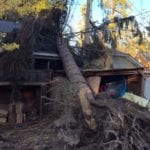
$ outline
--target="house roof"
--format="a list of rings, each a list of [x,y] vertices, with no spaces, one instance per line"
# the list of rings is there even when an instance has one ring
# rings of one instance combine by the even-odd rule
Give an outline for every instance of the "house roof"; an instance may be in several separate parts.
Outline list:
[[[21,28],[21,24],[9,21],[0,20],[0,32],[4,33],[8,33],[13,31],[15,29],[20,29]]]
[[[143,70],[144,68],[145,67],[136,60],[136,59],[131,56],[132,55],[127,54],[117,51],[112,54],[112,67],[110,68],[103,68],[97,69],[99,68],[93,69],[82,69],[83,73],[87,73],[88,76],[88,73],[100,73],[101,76],[106,75],[126,74],[135,74],[139,71],[137,70]]]
[[[129,55],[118,51],[114,51],[116,52],[112,54],[113,61],[112,68],[107,70],[124,69],[130,69],[143,68],[143,65],[141,64],[135,59]],[[40,50],[34,50],[34,53],[33,53],[36,58],[49,59],[59,59],[59,56],[55,49],[56,49],[56,47],[52,45],[51,44],[48,48],[44,48],[40,46]],[[6,33],[11,32],[15,29],[19,29],[21,28],[21,24],[9,21],[0,20],[0,32]],[[104,69],[99,69],[102,70]],[[106,70],[105,68],[104,70]]]
[[[98,69],[101,70],[115,70],[130,69],[138,69],[143,68],[145,67],[136,60],[136,59],[131,56],[132,55],[127,54],[117,51],[116,52],[112,54],[112,68],[108,69]],[[34,52],[34,56],[37,58],[48,59],[60,59],[60,57],[56,51],[55,54],[53,50],[52,52],[48,51],[50,52]]]
[[[133,69],[140,68],[144,68],[142,64],[139,63],[136,59],[131,56],[131,55],[119,52],[115,52],[117,53],[112,54],[113,58],[112,56],[113,60],[112,69]]]

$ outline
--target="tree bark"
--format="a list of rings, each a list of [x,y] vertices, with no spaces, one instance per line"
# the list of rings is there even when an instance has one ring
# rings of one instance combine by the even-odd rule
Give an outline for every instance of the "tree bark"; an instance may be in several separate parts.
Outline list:
[[[59,38],[57,42],[58,44],[58,50],[63,63],[64,68],[67,75],[70,81],[71,82],[76,85],[79,90],[79,96],[81,105],[85,120],[88,125],[90,129],[95,129],[96,127],[96,122],[94,117],[93,116],[91,107],[89,101],[93,101],[94,99],[94,97],[90,88],[89,88],[85,79],[82,75],[76,63],[75,62],[73,57],[69,50],[65,41],[60,39]]]

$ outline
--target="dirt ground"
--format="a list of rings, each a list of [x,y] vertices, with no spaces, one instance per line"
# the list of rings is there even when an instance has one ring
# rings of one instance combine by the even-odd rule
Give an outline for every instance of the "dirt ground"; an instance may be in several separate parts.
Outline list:
[[[26,123],[22,125],[0,126],[0,149],[3,150],[100,150],[150,150],[150,112],[146,109],[127,101],[122,99],[115,100],[100,96],[96,99],[96,104],[91,104],[93,107],[93,112],[97,122],[97,128],[94,130],[90,130],[86,124],[81,109],[79,105],[66,106],[69,108],[63,113],[57,114],[57,116],[51,113],[50,115],[46,116],[41,120]]]

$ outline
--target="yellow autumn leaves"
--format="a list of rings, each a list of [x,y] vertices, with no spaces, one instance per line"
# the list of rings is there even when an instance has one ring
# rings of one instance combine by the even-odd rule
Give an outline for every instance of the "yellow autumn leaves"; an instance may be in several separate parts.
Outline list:
[[[2,47],[2,49],[6,51],[12,51],[18,49],[19,49],[19,44],[15,43],[10,43],[4,44],[3,42]]]
[[[48,9],[54,6],[55,6],[55,8],[65,9],[65,6],[63,1],[61,0],[57,1],[57,2],[56,4],[56,0],[27,0],[29,1],[25,0],[6,0],[4,1],[0,0],[0,18],[1,18],[6,15],[6,14],[10,12],[9,16],[10,15],[12,11],[13,12],[12,16],[14,15],[14,11],[16,15],[17,13],[16,17],[18,17],[17,15],[21,16],[21,17],[30,15],[31,14],[37,15],[40,11],[44,9]]]

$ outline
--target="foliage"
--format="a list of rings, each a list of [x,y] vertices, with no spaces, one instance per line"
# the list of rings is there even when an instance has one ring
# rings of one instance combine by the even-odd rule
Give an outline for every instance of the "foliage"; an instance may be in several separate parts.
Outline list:
[[[110,36],[111,34],[111,38],[105,38],[111,40],[111,42],[114,42],[110,39],[115,39],[115,45],[117,49],[129,54],[133,56],[134,57],[145,66],[150,66],[150,65],[146,58],[143,54],[143,52],[147,51],[148,53],[150,46],[147,39],[145,37],[143,40],[143,36],[142,33],[139,28],[138,22],[137,22],[135,17],[129,15],[130,13],[130,8],[132,8],[132,4],[127,0],[110,0],[112,1],[107,0],[103,0],[102,3],[102,8],[105,10],[108,20],[110,20],[109,24],[108,24],[107,29],[104,29],[106,33],[105,32],[104,37],[109,34]],[[104,23],[106,23],[107,25],[108,22],[107,19],[104,19]],[[105,42],[108,42],[108,40],[105,40]]]
[[[61,1],[56,3],[56,1],[50,0],[1,0],[0,3],[0,18],[16,21],[20,19],[25,17],[26,16],[37,16],[40,11],[44,9],[48,9],[53,7],[61,9],[65,9],[66,5],[66,1],[62,2]]]
[[[84,4],[80,6],[82,7],[80,9],[82,16],[85,16],[86,14],[86,5]]]
[[[150,68],[150,64],[149,59],[147,54],[149,53],[150,45],[150,44],[147,39],[148,38],[143,38],[143,41],[141,45],[140,46],[137,42],[137,39],[135,38],[127,38],[124,43],[118,43],[118,46],[117,46],[120,51],[130,54],[132,57],[136,58],[139,62],[145,66],[145,67]]]
[[[62,10],[66,10],[67,9],[66,4],[67,4],[67,0],[51,0],[49,1],[51,9],[52,7],[57,8]]]
[[[148,31],[148,35],[150,38],[150,21],[148,26],[146,26],[146,30]]]
[[[101,6],[103,10],[104,8],[109,19],[114,17],[114,16],[119,14],[120,15],[126,17],[128,16],[129,10],[131,7],[131,3],[127,0],[101,0]]]
[[[15,42],[13,43],[9,43],[5,44],[5,43],[2,44],[2,48],[6,51],[12,51],[18,49],[19,49],[19,44],[16,44]]]

